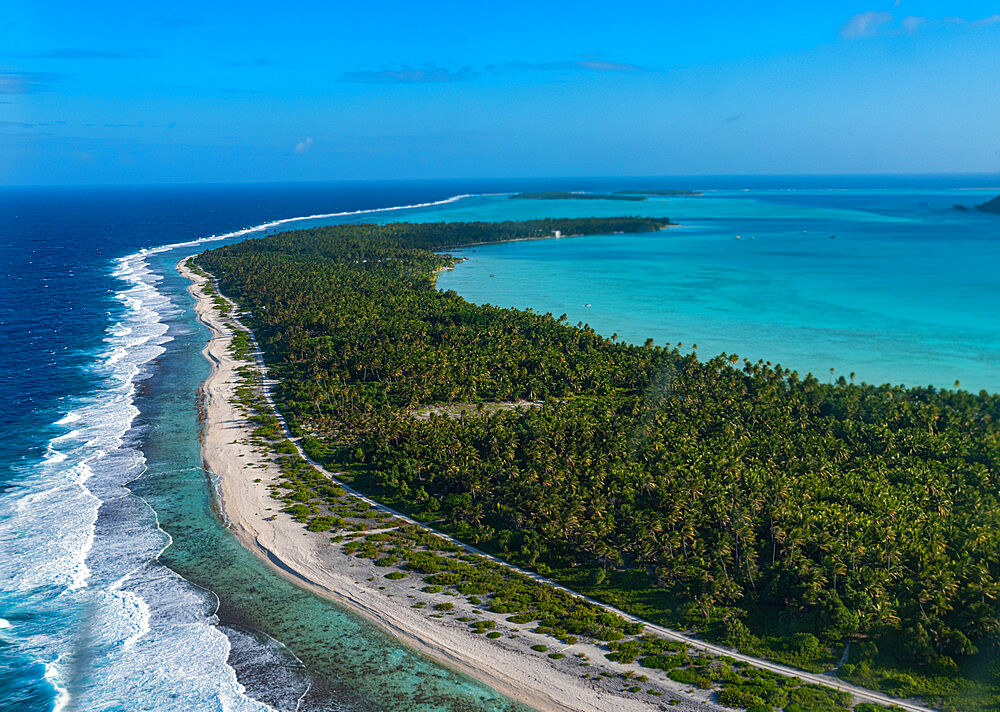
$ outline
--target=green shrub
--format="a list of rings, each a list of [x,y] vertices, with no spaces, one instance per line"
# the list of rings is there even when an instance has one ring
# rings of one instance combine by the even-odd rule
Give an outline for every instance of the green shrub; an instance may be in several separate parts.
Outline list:
[[[813,705],[817,710],[836,709],[841,709],[849,707],[852,701],[851,695],[845,692],[813,684],[806,684],[788,691],[788,697],[791,703],[805,705],[802,709],[806,709],[809,705]]]
[[[641,659],[639,663],[641,666],[654,669],[671,670],[687,664],[687,659],[676,655],[661,655],[660,654],[647,656]]]
[[[505,619],[509,622],[520,625],[526,624],[532,621],[533,619],[530,615],[524,614],[516,614]]]
[[[668,676],[674,681],[695,686],[701,689],[710,689],[712,685],[711,680],[705,676],[699,675],[694,669],[673,669],[668,672]]]
[[[489,593],[490,589],[485,584],[469,583],[464,583],[456,587],[459,592],[464,595],[475,595],[477,594],[481,595]]]
[[[337,519],[327,516],[313,518],[306,527],[309,531],[318,532],[323,532],[331,529],[336,525]]]
[[[749,708],[755,706],[768,706],[769,709],[776,706],[780,706],[787,702],[787,698],[782,691],[776,689],[768,690],[757,685],[727,684],[718,694],[718,701],[725,706],[737,708]]]

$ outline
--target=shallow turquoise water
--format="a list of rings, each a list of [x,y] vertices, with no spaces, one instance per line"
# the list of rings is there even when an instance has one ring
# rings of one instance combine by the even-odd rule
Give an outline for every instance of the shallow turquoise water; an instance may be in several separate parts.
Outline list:
[[[855,375],[858,381],[952,387],[957,379],[965,389],[1000,391],[1000,217],[954,211],[952,204],[984,201],[992,191],[880,191],[758,191],[751,195],[733,192],[625,204],[630,213],[669,216],[681,225],[656,234],[599,236],[490,245],[453,253],[469,259],[438,279],[441,289],[453,289],[471,301],[568,315],[571,322],[585,321],[601,333],[640,343],[650,336],[659,344],[681,342],[685,350],[695,343],[703,358],[724,352],[773,362],[824,378]],[[493,199],[482,209],[449,206],[448,217],[607,214],[623,211],[621,205],[607,201],[522,201]]]
[[[230,662],[253,697],[276,709],[305,711],[316,709],[451,712],[528,712],[526,708],[468,677],[433,663],[347,611],[297,587],[271,571],[239,544],[219,520],[209,479],[201,464],[195,391],[208,374],[209,364],[200,353],[209,332],[195,320],[185,289],[188,283],[172,270],[177,259],[194,251],[190,247],[150,257],[151,266],[165,277],[157,288],[173,297],[178,310],[168,319],[170,340],[156,370],[170,377],[154,377],[136,403],[149,427],[141,434],[147,471],[129,487],[155,510],[160,526],[172,539],[159,559],[192,584],[218,595],[218,616],[231,644]]]

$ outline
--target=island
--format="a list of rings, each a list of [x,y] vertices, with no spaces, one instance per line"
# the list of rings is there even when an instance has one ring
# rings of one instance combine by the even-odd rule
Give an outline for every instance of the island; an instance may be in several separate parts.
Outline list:
[[[523,192],[510,195],[508,199],[551,200],[604,200],[627,201],[643,201],[647,199],[643,196],[637,195],[590,193],[576,192],[546,191],[544,192]]]
[[[976,209],[982,212],[996,214],[1000,214],[1000,196],[997,196],[992,199],[984,203],[977,205]]]
[[[184,264],[202,313],[217,335],[216,370],[206,389],[206,460],[221,479],[222,506],[244,543],[288,576],[369,616],[419,648],[540,709],[642,709],[658,696],[679,709],[875,710],[881,704],[907,709],[990,709],[992,689],[966,662],[1000,630],[1000,569],[1000,395],[833,382],[725,353],[703,361],[680,345],[624,344],[562,316],[473,304],[435,286],[436,271],[456,264],[447,251],[469,245],[561,234],[606,234],[663,230],[670,222],[642,217],[489,223],[361,224],[299,230],[213,249]]]

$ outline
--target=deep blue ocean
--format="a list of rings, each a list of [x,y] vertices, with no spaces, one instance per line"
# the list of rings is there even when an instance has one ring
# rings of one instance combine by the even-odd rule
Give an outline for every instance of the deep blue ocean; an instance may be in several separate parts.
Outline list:
[[[469,259],[439,282],[474,300],[562,313],[628,340],[697,343],[702,356],[725,350],[819,373],[856,374],[859,380],[1000,390],[1000,217],[955,211],[952,204],[976,204],[1000,192],[1000,176],[920,177],[579,179],[200,186],[0,189],[0,402],[4,402],[0,480],[0,710],[173,709],[514,710],[519,706],[481,685],[427,661],[358,619],[286,583],[237,545],[214,513],[211,480],[201,468],[195,393],[209,366],[199,354],[208,333],[195,322],[183,282],[172,269],[178,258],[245,235],[246,228],[300,216],[329,216],[269,227],[270,232],[289,227],[359,220],[509,219],[547,215],[648,214],[675,217],[682,225],[654,236],[604,236],[489,246],[463,252]],[[698,188],[706,195],[631,203],[604,201],[517,201],[495,194],[521,190],[615,190],[629,188]]]

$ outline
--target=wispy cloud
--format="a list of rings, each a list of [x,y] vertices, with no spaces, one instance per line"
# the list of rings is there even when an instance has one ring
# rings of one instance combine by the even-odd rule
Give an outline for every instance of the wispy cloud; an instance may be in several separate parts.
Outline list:
[[[1000,23],[1000,13],[977,19],[973,19],[957,16],[934,18],[923,16],[906,16],[899,20],[893,13],[869,11],[852,16],[840,29],[841,39],[853,39],[886,35],[896,35],[903,34],[912,35],[927,29],[946,27],[965,27],[980,28]]]
[[[901,22],[901,28],[908,34],[913,34],[927,24],[927,18],[918,16],[906,16]]]
[[[650,70],[640,66],[628,63],[599,60],[584,60],[568,63],[570,67],[584,71],[599,73],[630,73],[645,72]]]
[[[419,68],[407,66],[392,68],[384,68],[341,73],[341,80],[346,82],[367,83],[403,84],[421,84],[457,82],[471,80],[476,76],[476,72],[467,67],[463,67],[455,70],[429,65]]]
[[[175,122],[168,123],[137,121],[139,122],[105,122],[102,127],[109,128],[172,128]],[[91,123],[86,125],[91,127],[99,125]]]
[[[175,122],[165,123],[152,123],[143,121],[133,122],[106,122],[102,123],[92,122],[85,123],[69,122],[63,120],[35,122],[0,120],[0,129],[6,128],[11,129],[31,129],[45,127],[67,126],[79,128],[161,128],[171,128],[175,127]]]
[[[147,53],[139,51],[112,51],[76,48],[61,48],[16,56],[43,59],[105,59],[114,60],[147,58],[151,56]]]
[[[488,66],[486,70],[558,71],[586,72],[595,73],[639,73],[655,71],[635,64],[597,59],[587,59],[583,60],[577,60],[542,62],[529,62],[517,61]]]
[[[311,137],[308,137],[296,144],[293,150],[296,155],[302,155],[308,152],[312,146],[314,142]]]
[[[48,72],[36,72],[6,71],[0,70],[0,95],[25,95],[47,90],[52,83],[62,80],[64,75]]]
[[[878,34],[879,30],[893,22],[895,18],[892,14],[887,12],[867,11],[853,16],[840,28],[840,36],[844,39],[852,39],[862,37],[869,37]]]
[[[995,14],[990,16],[983,18],[979,20],[974,20],[971,24],[979,27],[992,25],[1000,23],[1000,14]]]
[[[46,127],[65,124],[65,121],[53,122],[28,122],[18,121],[0,120],[0,127],[4,128],[31,129],[41,127]]]
[[[452,69],[431,65],[419,67],[407,66],[346,72],[341,75],[341,80],[349,82],[406,84],[437,83],[469,81],[475,79],[484,74],[519,72],[590,74],[635,74],[659,71],[634,64],[594,58],[587,59],[541,62],[514,61],[488,65],[477,70],[467,67]]]

